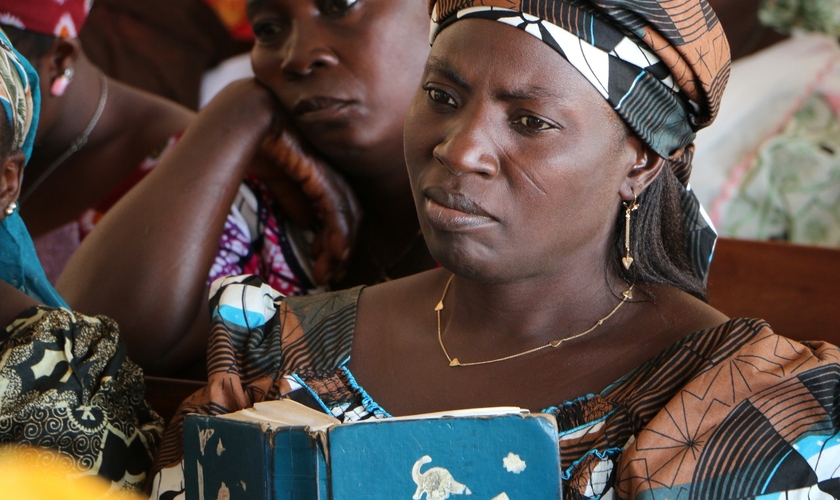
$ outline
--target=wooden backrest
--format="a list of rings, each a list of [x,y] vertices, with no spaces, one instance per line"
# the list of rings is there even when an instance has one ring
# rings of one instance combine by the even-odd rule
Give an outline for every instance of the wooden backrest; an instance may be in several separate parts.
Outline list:
[[[170,422],[182,401],[192,394],[206,385],[204,381],[168,378],[149,376],[145,376],[146,392],[145,399],[157,413],[163,417],[166,424]]]
[[[776,333],[797,340],[824,340],[840,346],[840,249],[812,247],[782,243],[723,239],[718,241],[712,261],[708,283],[708,296],[712,305],[730,317],[755,317],[765,319]]]

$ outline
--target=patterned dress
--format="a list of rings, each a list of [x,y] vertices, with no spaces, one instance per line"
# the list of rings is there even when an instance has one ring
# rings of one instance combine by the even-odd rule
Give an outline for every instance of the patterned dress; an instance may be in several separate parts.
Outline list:
[[[293,224],[282,214],[272,193],[258,180],[249,176],[241,184],[225,223],[218,250],[207,280],[208,287],[217,279],[239,274],[254,274],[263,278],[273,288],[286,296],[301,295],[323,292],[327,288],[314,285],[312,280],[309,253],[314,234]]]
[[[775,334],[764,321],[741,318],[689,335],[597,394],[589,394],[542,410],[555,416],[559,425],[564,499],[736,499],[830,498],[840,496],[840,390],[840,349],[823,342],[799,343]],[[217,286],[211,302],[214,318],[209,359],[209,386],[187,400],[167,432],[158,460],[160,471],[153,481],[153,499],[183,491],[181,429],[183,416],[191,412],[219,414],[262,400],[288,397],[333,415],[345,422],[391,416],[358,385],[348,367],[360,288],[306,297],[283,298],[256,276],[227,278]]]
[[[63,309],[35,306],[21,313],[0,335],[0,444],[15,446],[22,453],[14,455],[26,463],[48,464],[57,461],[86,475],[97,475],[111,481],[113,488],[140,491],[163,433],[163,421],[144,400],[145,387],[142,370],[128,359],[115,322],[105,317],[89,317]],[[60,454],[44,453],[43,448],[55,450]]]
[[[256,178],[246,177],[242,183],[226,219],[218,250],[206,282],[208,286],[219,277],[243,274],[255,274],[264,278],[275,289],[288,296],[322,292],[327,288],[316,286],[312,280],[309,253],[313,236],[312,232],[296,226],[283,216],[271,192]],[[55,283],[72,255],[108,211],[129,191],[143,179],[180,140],[181,133],[169,139],[166,145],[151,154],[115,188],[94,206],[85,211],[78,219],[33,239],[40,260],[50,282]]]

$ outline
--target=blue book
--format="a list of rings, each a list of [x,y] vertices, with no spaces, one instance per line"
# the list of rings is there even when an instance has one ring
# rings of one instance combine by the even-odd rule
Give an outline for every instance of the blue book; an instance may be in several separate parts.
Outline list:
[[[435,500],[465,498],[480,500],[557,499],[561,497],[559,449],[556,422],[551,415],[526,413],[516,408],[476,409],[342,424],[332,417],[289,400],[259,403],[253,408],[222,416],[190,415],[185,419],[184,430],[186,499],[322,500],[394,499]]]

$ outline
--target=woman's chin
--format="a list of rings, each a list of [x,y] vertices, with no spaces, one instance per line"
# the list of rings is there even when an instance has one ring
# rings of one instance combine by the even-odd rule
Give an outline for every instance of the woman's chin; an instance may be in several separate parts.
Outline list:
[[[502,260],[494,257],[487,251],[479,252],[457,245],[436,245],[427,243],[431,255],[443,268],[459,276],[470,280],[489,284],[507,280],[510,269],[502,265]]]

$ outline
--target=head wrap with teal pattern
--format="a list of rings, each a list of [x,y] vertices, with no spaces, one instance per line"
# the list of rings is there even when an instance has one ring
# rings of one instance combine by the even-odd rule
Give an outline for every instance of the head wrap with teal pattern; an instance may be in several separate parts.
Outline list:
[[[27,162],[31,156],[40,108],[40,97],[37,74],[29,62],[14,49],[5,34],[0,29],[0,99],[12,137],[12,151],[21,150],[24,154]],[[4,218],[0,224],[0,279],[48,306],[61,307],[67,305],[48,281],[36,254],[32,240],[17,210]]]
[[[697,277],[706,280],[717,234],[689,186],[695,132],[712,122],[719,108],[721,96],[729,76],[730,60],[729,46],[720,24],[706,0],[678,0],[663,2],[656,0],[428,0],[431,17],[431,42],[445,28],[462,19],[489,19],[515,27],[541,40],[564,57],[598,90],[635,134],[665,160],[681,184],[680,193],[687,243],[687,254]]]

